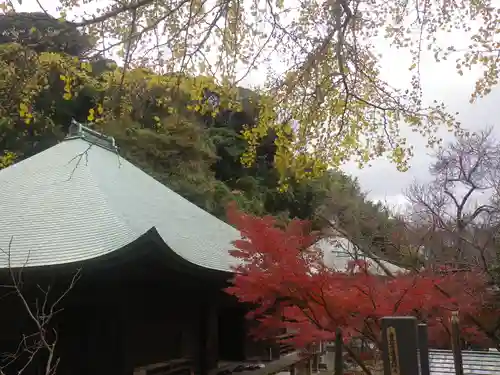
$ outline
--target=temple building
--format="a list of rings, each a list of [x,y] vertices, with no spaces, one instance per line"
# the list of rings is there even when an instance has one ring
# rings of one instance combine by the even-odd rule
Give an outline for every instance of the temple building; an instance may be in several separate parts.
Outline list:
[[[0,353],[11,353],[0,357],[1,368],[19,370],[35,354],[28,373],[49,375],[45,368],[50,352],[43,342],[56,343],[57,375],[118,375],[131,374],[142,366],[183,358],[191,358],[196,372],[204,375],[221,360],[241,360],[250,355],[251,347],[246,337],[244,308],[223,292],[236,261],[228,252],[240,232],[185,199],[119,156],[114,140],[74,122],[68,136],[64,141],[36,155],[0,171],[0,283],[7,286],[0,291],[3,318],[0,324]]]

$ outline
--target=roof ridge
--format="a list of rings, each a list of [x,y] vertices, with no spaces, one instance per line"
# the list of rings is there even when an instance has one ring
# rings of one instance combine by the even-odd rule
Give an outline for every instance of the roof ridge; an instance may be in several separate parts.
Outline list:
[[[113,152],[117,152],[118,150],[114,137],[108,136],[78,122],[74,119],[72,119],[71,124],[69,128],[68,133],[64,140],[82,139],[91,144],[96,145]]]

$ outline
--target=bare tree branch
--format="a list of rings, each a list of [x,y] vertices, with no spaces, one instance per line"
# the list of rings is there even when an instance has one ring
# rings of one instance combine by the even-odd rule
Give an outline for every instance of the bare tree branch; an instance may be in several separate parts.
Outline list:
[[[43,366],[43,375],[52,375],[56,373],[59,360],[55,352],[58,341],[57,331],[51,326],[55,316],[63,310],[60,306],[62,301],[73,289],[80,276],[80,269],[74,274],[64,291],[54,298],[51,293],[51,286],[44,288],[40,285],[36,285],[36,290],[26,291],[23,275],[25,270],[29,263],[29,253],[26,259],[24,265],[20,267],[12,264],[12,247],[13,239],[11,238],[7,249],[0,250],[6,257],[11,284],[1,286],[11,290],[10,294],[15,296],[21,303],[22,310],[35,329],[31,332],[23,333],[16,350],[9,353],[3,353],[0,358],[0,375],[6,375],[11,367],[15,368],[18,375],[23,374],[30,366],[35,364],[36,359],[42,357],[44,361]],[[29,296],[33,296],[35,291],[40,297],[32,301]],[[27,330],[29,325],[23,325]]]
[[[427,243],[428,248],[434,253],[434,261],[452,261],[460,263],[481,262],[487,272],[489,268],[487,263],[495,254],[492,238],[500,224],[500,207],[498,203],[498,188],[500,181],[497,170],[500,166],[500,145],[492,136],[490,128],[475,134],[465,134],[459,137],[457,141],[442,148],[435,154],[435,160],[430,169],[433,179],[430,183],[424,184],[414,183],[407,191],[407,197],[412,204],[412,217],[416,219],[415,224],[434,228],[431,237],[441,239],[440,247],[435,241]]]

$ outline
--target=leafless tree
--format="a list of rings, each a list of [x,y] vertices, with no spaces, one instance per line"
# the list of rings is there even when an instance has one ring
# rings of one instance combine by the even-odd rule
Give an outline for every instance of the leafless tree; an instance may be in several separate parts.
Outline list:
[[[14,372],[18,375],[31,373],[34,367],[38,367],[36,372],[43,375],[55,375],[60,360],[56,353],[56,347],[58,343],[58,334],[53,324],[55,316],[62,311],[61,302],[74,287],[80,275],[79,270],[74,274],[67,285],[62,290],[55,293],[50,286],[46,287],[36,284],[26,282],[27,265],[29,258],[23,267],[11,267],[11,240],[8,249],[0,249],[0,253],[6,257],[8,264],[7,270],[9,282],[0,287],[7,292],[1,297],[9,297],[8,301],[12,301],[12,297],[21,305],[21,316],[15,316],[16,322],[12,322],[12,325],[18,325],[21,320],[23,331],[15,349],[4,353],[0,353],[0,375],[6,375]]]
[[[454,142],[439,149],[435,155],[435,160],[430,168],[432,180],[427,183],[416,182],[407,190],[406,195],[412,205],[410,215],[406,215],[410,219],[412,230],[419,232],[423,239],[429,261],[456,264],[468,264],[481,265],[487,272],[492,259],[496,256],[497,238],[496,234],[500,228],[500,143],[492,136],[492,129],[487,129],[477,133],[465,133]]]

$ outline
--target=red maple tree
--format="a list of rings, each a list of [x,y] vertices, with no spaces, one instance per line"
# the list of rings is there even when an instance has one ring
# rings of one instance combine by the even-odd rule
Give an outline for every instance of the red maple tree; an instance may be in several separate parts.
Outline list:
[[[380,317],[411,315],[428,324],[430,340],[445,346],[449,341],[449,319],[452,311],[459,310],[464,338],[470,342],[484,341],[485,336],[469,318],[478,315],[491,294],[487,286],[486,277],[478,270],[455,272],[445,268],[403,272],[389,275],[371,274],[369,262],[351,262],[343,273],[324,266],[322,253],[313,246],[318,236],[310,230],[309,222],[294,220],[284,227],[278,225],[273,217],[255,217],[239,211],[232,205],[228,211],[229,220],[241,231],[242,239],[234,242],[235,249],[232,254],[243,262],[237,269],[227,292],[235,296],[241,301],[255,306],[247,317],[261,322],[257,331],[253,333],[260,337],[274,337],[286,328],[295,332],[292,342],[298,348],[313,342],[332,340],[337,328],[341,328],[346,340],[354,337],[363,337],[378,346]]]

